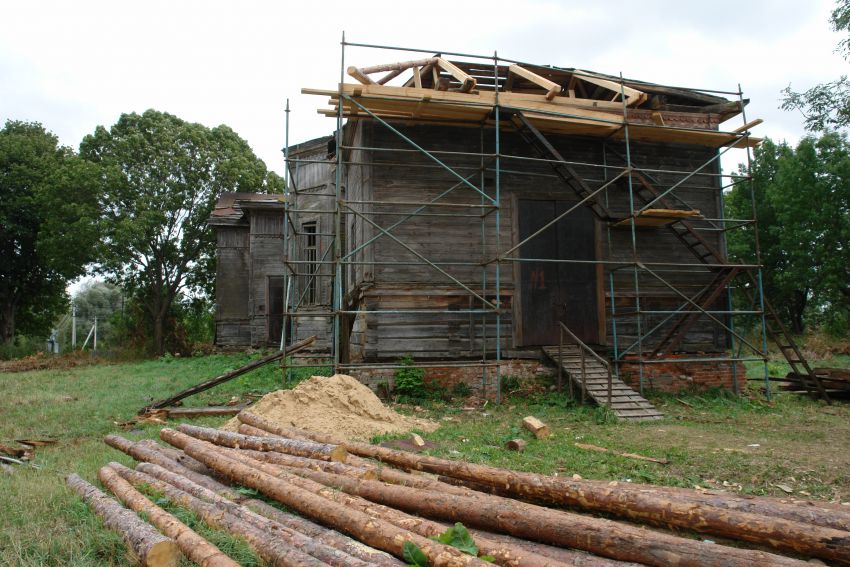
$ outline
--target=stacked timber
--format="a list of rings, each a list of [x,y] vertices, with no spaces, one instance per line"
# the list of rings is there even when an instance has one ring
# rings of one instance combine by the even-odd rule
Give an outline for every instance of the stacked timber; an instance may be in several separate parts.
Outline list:
[[[238,433],[185,425],[160,431],[160,438],[169,446],[108,436],[105,442],[141,462],[133,469],[111,462],[98,473],[102,483],[133,510],[144,511],[166,539],[171,537],[190,560],[202,565],[228,565],[229,559],[150,502],[141,492],[151,489],[177,506],[191,510],[214,527],[240,536],[270,565],[384,565],[483,566],[489,562],[510,567],[666,565],[691,566],[803,566],[812,558],[834,565],[850,565],[850,512],[832,506],[646,485],[553,477],[524,473],[343,440],[328,435],[279,425],[243,410]],[[448,529],[461,530],[468,526],[472,545],[446,545]],[[249,495],[239,487],[249,488],[286,507],[287,512]],[[125,536],[134,549],[139,539]],[[155,541],[147,531],[144,541]]]

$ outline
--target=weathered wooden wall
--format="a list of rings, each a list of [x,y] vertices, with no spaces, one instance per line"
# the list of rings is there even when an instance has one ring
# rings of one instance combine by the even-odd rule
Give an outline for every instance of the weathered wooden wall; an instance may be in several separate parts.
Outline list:
[[[387,152],[364,149],[344,149],[342,245],[351,263],[343,271],[344,308],[348,310],[380,311],[342,320],[352,360],[391,360],[408,353],[418,358],[470,358],[495,349],[496,317],[466,312],[481,307],[483,302],[458,286],[458,280],[492,303],[501,300],[500,345],[506,356],[519,355],[514,338],[514,262],[500,264],[500,297],[495,296],[496,264],[482,264],[516,243],[514,208],[517,198],[540,198],[574,201],[576,197],[556,178],[546,163],[509,159],[508,155],[538,157],[516,134],[501,133],[500,222],[497,228],[494,210],[470,207],[489,200],[421,153],[386,128],[363,119],[346,125],[344,146],[404,150]],[[489,196],[495,196],[494,131],[471,128],[398,124],[397,128],[424,148],[437,151],[436,156]],[[317,222],[319,256],[331,261],[335,216],[323,211],[332,211],[336,158],[328,155],[327,140],[312,146],[304,144],[294,157],[316,163],[300,163],[291,170],[299,212],[293,215],[297,231],[306,222]],[[281,236],[282,218],[252,210],[250,244],[250,301],[252,345],[261,343],[268,332],[264,311],[267,303],[265,277],[284,274]],[[552,135],[549,139],[592,188],[616,174],[623,165],[623,143]],[[682,174],[653,173],[663,190],[714,156],[716,150],[682,145],[632,143],[632,161],[640,169],[678,169]],[[320,348],[329,348],[331,332],[332,270],[329,264],[319,268],[318,293],[313,305],[299,305],[299,311],[310,315],[295,319],[295,338],[318,334]],[[600,296],[604,301],[602,344],[613,342],[609,278],[613,272],[614,308],[621,312],[635,307],[634,275],[630,267],[612,271],[606,265],[600,281]],[[638,257],[642,262],[697,263],[693,255],[665,228],[637,230]],[[711,219],[719,216],[719,178],[695,174],[673,193]],[[631,262],[633,258],[630,230],[599,224],[601,260]],[[683,302],[662,283],[647,274],[638,275],[642,309],[675,309]],[[687,352],[723,349],[727,337],[703,317],[679,348]],[[668,280],[689,296],[711,280],[709,272],[679,272],[657,268]],[[411,203],[430,201],[453,186],[457,186],[438,202],[468,206],[454,208],[430,207],[391,230],[392,237],[381,233],[372,223],[388,228],[419,207]],[[628,214],[628,184],[617,183],[603,197],[612,213]],[[618,319],[617,334],[621,348],[637,339],[636,317]],[[238,266],[239,253],[224,248],[218,253],[223,264]],[[664,315],[642,315],[641,323],[644,333],[662,320]],[[304,236],[294,237],[295,258],[303,260]],[[307,276],[297,277],[293,292],[298,298],[305,289]],[[703,232],[704,237],[722,248],[719,232]],[[485,156],[461,156],[450,152],[480,152]],[[422,261],[421,256],[439,265],[440,271]],[[295,268],[302,275],[308,269],[302,263]],[[714,164],[704,171],[717,173]],[[655,344],[647,339],[645,349]]]
[[[216,345],[227,348],[237,348],[251,345],[251,331],[249,311],[249,230],[247,226],[222,226],[216,228],[217,247],[216,252],[217,271],[216,276]]]
[[[495,266],[451,265],[455,263],[478,263],[515,244],[513,217],[514,198],[530,196],[572,200],[576,197],[554,177],[548,164],[502,158],[500,184],[501,223],[497,232],[493,212],[481,219],[417,215],[391,232],[404,245],[385,235],[374,243],[374,283],[361,295],[364,310],[468,310],[481,305],[447,276],[422,262],[417,253],[440,265],[449,275],[494,301]],[[408,352],[420,357],[470,357],[480,355],[485,339],[489,350],[494,349],[495,318],[466,314],[384,313],[366,315],[356,326],[354,339],[366,359],[392,359]],[[379,213],[408,213],[416,206],[392,203],[428,201],[460,181],[425,155],[413,152],[372,152],[371,200],[390,203],[372,206],[372,220],[386,227],[403,217]],[[615,166],[622,166],[623,144],[603,144],[600,140],[550,136],[550,140],[569,161],[587,163],[574,168],[593,187],[606,180],[606,169],[589,164],[609,164],[608,177],[616,174]],[[424,148],[448,152],[494,153],[493,131],[439,126],[401,126],[397,128]],[[715,155],[713,150],[688,146],[656,144],[632,144],[632,161],[640,168],[691,171]],[[666,229],[638,230],[637,243],[639,259],[645,262],[696,263],[694,256]],[[681,185],[675,194],[707,217],[718,217],[718,179],[698,174]],[[480,157],[434,154],[488,194],[495,195],[493,165]],[[508,353],[513,349],[513,262],[502,263],[500,283],[504,313],[501,319],[501,348]],[[643,309],[675,309],[682,301],[657,279],[644,274],[638,277]],[[631,231],[601,227],[602,260],[632,261]],[[681,350],[715,350],[722,347],[725,337],[714,325],[704,320],[691,330]],[[621,311],[634,305],[634,279],[631,269],[614,271],[615,307]],[[689,295],[710,281],[708,273],[677,274],[666,272],[664,276]],[[405,141],[379,125],[373,126],[371,143],[374,147],[411,149]],[[620,183],[607,192],[606,201],[613,212],[628,213],[628,185]],[[502,154],[537,157],[518,136],[502,133]],[[481,194],[461,183],[442,203],[481,204]],[[621,348],[636,339],[636,318],[618,320],[618,335]],[[604,286],[607,343],[613,340],[610,312],[609,268],[605,269],[600,285]],[[655,174],[662,189],[681,180],[683,175]],[[660,322],[664,315],[644,315],[641,321],[643,332]],[[473,213],[473,209],[433,207],[426,213]],[[717,233],[704,233],[709,240],[717,242]],[[651,338],[643,347],[652,347]]]

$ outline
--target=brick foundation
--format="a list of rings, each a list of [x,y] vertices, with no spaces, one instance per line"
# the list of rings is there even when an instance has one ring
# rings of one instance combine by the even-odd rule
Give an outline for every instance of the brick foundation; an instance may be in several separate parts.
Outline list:
[[[484,385],[482,367],[452,367],[426,367],[425,383],[438,383],[441,387],[451,390],[457,383],[465,383],[471,391],[473,396],[484,399],[495,399],[496,390],[495,386],[496,374],[496,367],[488,367],[486,377],[486,391]],[[503,381],[509,378],[521,382],[553,377],[556,371],[554,367],[547,366],[536,360],[513,359],[501,361],[500,374]],[[394,385],[394,369],[359,369],[349,373],[374,390],[378,390],[384,384],[388,384],[391,389]]]
[[[697,389],[704,390],[715,388],[734,390],[733,366],[734,368],[739,389],[745,385],[746,373],[744,365],[740,362],[725,361],[677,362],[672,360],[668,362],[643,364],[644,387],[669,392],[677,392],[688,389]],[[634,388],[639,388],[640,376],[639,365],[635,362],[625,362],[620,364],[620,378]],[[665,358],[672,359],[678,358],[691,359],[697,358],[692,354],[666,355]],[[719,353],[707,353],[704,358],[720,358],[726,355]]]

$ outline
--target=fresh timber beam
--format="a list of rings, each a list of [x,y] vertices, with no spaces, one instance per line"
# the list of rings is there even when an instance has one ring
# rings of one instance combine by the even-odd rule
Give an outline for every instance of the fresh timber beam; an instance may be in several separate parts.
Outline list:
[[[144,513],[155,526],[164,534],[174,540],[182,553],[193,562],[203,567],[239,567],[239,564],[226,555],[219,549],[175,517],[152,502],[144,495],[117,474],[115,470],[109,466],[104,466],[98,472],[98,477],[102,484],[114,494],[127,506],[138,513]]]
[[[522,77],[531,82],[541,87],[547,91],[546,95],[546,99],[550,101],[561,92],[561,86],[554,82],[516,64],[511,64],[508,69],[509,73],[512,73]]]
[[[476,86],[477,81],[451,62],[438,56],[436,63],[438,66],[450,74],[461,83],[460,92],[466,93],[472,90]]]
[[[648,95],[641,91],[595,75],[585,71],[578,71],[573,75],[578,79],[601,87],[617,93],[617,95],[624,94],[626,101],[626,106],[635,106],[643,102],[647,99]]]
[[[370,85],[376,83],[371,78],[360,69],[354,66],[350,66],[347,70],[348,75],[352,77],[361,83],[365,85]]]
[[[424,59],[384,64],[360,68],[360,72],[367,74],[382,72],[397,71],[403,71],[415,67],[419,67],[434,63],[437,58],[428,58]]]
[[[142,566],[157,567],[177,567],[180,555],[179,549],[173,540],[161,534],[133,512],[127,509],[76,474],[72,474],[65,478],[67,485],[83,499],[86,503],[103,521],[105,526],[121,535],[124,541],[133,552]]]
[[[741,133],[746,131],[750,129],[763,123],[763,119],[755,119],[731,131],[737,133]]]

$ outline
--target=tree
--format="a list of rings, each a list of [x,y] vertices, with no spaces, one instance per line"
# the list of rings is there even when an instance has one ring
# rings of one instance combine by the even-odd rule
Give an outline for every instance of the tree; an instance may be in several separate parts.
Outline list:
[[[795,333],[802,333],[806,316],[815,317],[836,329],[836,323],[847,322],[850,311],[850,144],[844,135],[831,132],[821,136],[803,138],[796,148],[766,140],[756,151],[751,170],[753,195],[758,219],[758,233],[762,262],[766,269],[764,275],[765,292]],[[729,255],[745,262],[754,261],[754,231],[750,228],[729,232]],[[751,218],[750,186],[739,182],[726,197],[727,215],[736,218]]]
[[[105,211],[101,271],[109,276],[143,305],[152,329],[153,349],[160,354],[164,351],[166,319],[175,299],[181,294],[208,294],[213,282],[214,242],[205,222],[222,192],[281,192],[283,187],[282,178],[266,169],[265,164],[256,157],[246,142],[224,124],[213,129],[150,109],[141,114],[123,114],[110,129],[99,127],[81,143],[81,155],[103,166],[105,187],[102,199]]]
[[[783,90],[783,101],[781,106],[782,110],[800,110],[804,117],[806,129],[813,131],[823,131],[850,126],[850,81],[846,75],[842,75],[838,80],[817,85],[801,93],[792,91],[790,85]],[[830,18],[832,29],[837,32],[850,32],[850,0],[838,0]],[[850,37],[845,37],[836,48],[846,59],[850,59]]]
[[[84,273],[86,265],[93,260],[97,236],[99,171],[97,167],[81,159],[69,148],[59,146],[56,137],[37,123],[7,121],[0,133],[0,275],[0,340],[8,345],[17,334],[46,334],[67,299],[65,289],[69,281]]]

